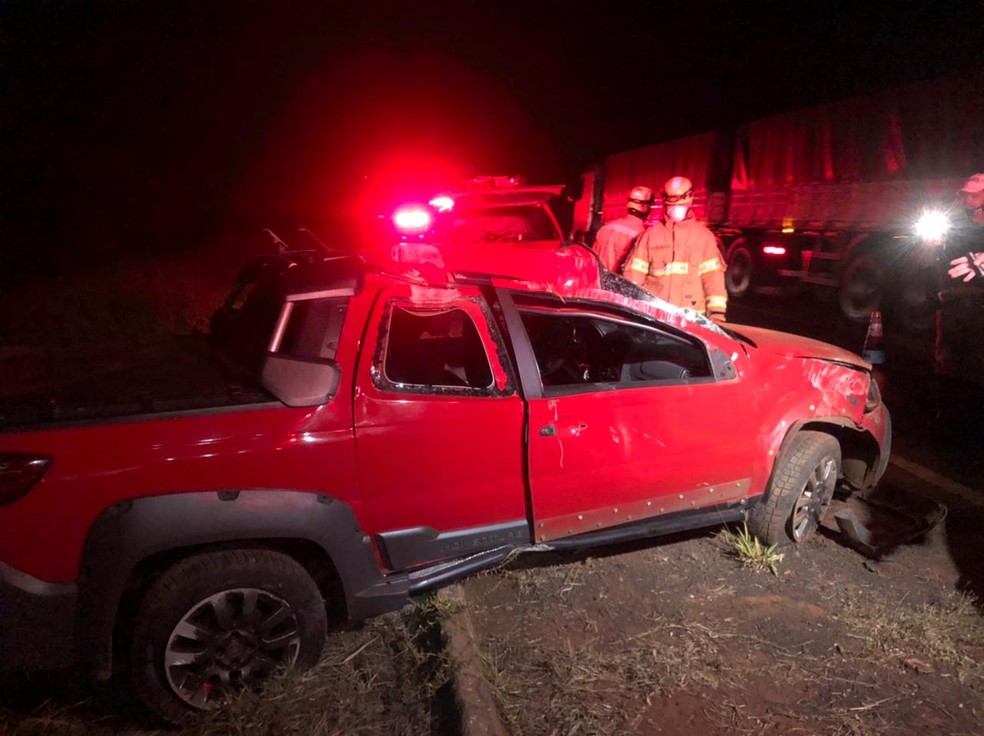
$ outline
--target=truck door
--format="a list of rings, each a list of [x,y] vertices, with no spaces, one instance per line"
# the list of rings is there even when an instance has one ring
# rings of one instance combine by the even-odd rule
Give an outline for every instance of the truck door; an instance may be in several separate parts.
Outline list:
[[[360,517],[375,540],[385,565],[394,570],[529,540],[523,458],[524,407],[509,367],[498,357],[504,354],[501,337],[479,292],[465,297],[459,288],[454,299],[438,289],[412,295],[409,290],[391,293],[376,305],[360,360],[354,405],[356,446],[362,493]]]
[[[726,356],[712,353],[702,341],[678,331],[589,306],[551,305],[515,295],[517,310],[537,367],[533,377],[539,385],[529,386],[529,370],[523,370],[523,383],[529,406],[528,453],[535,542],[540,542],[665,514],[690,513],[738,501],[749,493],[755,430],[750,425],[751,395]]]

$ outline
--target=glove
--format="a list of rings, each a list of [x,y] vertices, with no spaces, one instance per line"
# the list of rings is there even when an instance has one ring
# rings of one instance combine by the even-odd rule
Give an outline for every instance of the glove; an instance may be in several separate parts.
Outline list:
[[[727,322],[725,313],[721,312],[713,312],[709,314],[710,319],[716,322],[725,323]]]

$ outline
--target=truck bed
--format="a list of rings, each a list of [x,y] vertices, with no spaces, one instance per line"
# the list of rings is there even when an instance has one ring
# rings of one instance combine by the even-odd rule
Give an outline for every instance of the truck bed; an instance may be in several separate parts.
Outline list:
[[[28,429],[53,423],[109,420],[122,417],[137,418],[177,412],[192,412],[276,402],[252,377],[221,360],[209,350],[204,335],[130,351],[124,355],[115,355],[111,361],[81,360],[74,376],[64,377],[73,372],[62,366],[54,380],[17,380],[0,385],[0,432]],[[62,360],[72,360],[67,354]]]

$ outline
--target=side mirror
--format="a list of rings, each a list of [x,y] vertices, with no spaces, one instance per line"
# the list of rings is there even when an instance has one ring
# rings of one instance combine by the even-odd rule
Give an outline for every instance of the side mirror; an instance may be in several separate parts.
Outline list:
[[[263,386],[287,406],[294,407],[318,406],[328,402],[337,390],[340,372],[336,361],[324,359],[300,358],[280,354],[268,353],[262,367],[260,379]]]

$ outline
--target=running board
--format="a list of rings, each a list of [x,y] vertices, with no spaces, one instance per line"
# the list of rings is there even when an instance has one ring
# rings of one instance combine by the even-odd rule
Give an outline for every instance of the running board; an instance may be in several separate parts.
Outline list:
[[[522,546],[506,545],[463,558],[434,565],[411,572],[406,576],[409,582],[408,593],[415,594],[431,590],[449,584],[474,573],[489,568],[506,560],[518,550],[523,549]]]
[[[432,590],[509,560],[512,556],[522,553],[579,549],[680,532],[744,519],[750,504],[756,502],[757,498],[692,511],[684,511],[622,525],[608,529],[582,534],[537,545],[505,545],[463,558],[444,562],[416,570],[407,574],[408,592],[414,594]]]
[[[743,520],[749,507],[760,499],[756,497],[728,504],[723,504],[694,511],[684,511],[633,522],[608,529],[550,541],[540,546],[556,550],[565,550],[604,545],[649,537],[655,537],[694,529]]]

